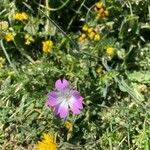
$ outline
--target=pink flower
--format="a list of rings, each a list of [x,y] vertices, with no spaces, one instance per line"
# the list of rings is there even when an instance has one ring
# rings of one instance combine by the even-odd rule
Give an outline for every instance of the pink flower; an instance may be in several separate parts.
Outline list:
[[[68,81],[66,79],[60,80],[60,79],[56,81],[55,84],[56,91],[49,92],[48,95],[48,99],[47,104],[48,106],[52,106],[54,108],[54,112],[57,116],[58,114],[60,118],[64,118],[68,116],[70,110],[75,114],[80,114],[81,110],[83,107],[82,102],[83,104],[83,99],[79,92],[77,90],[73,90],[70,85]]]
[[[55,86],[56,90],[48,93],[48,99],[47,104],[48,106],[52,106],[55,114],[60,116],[60,118],[64,118],[68,116],[70,110],[75,114],[80,114],[81,110],[83,107],[82,102],[83,104],[83,99],[79,92],[77,90],[73,90],[70,85],[68,81],[66,79],[60,80],[60,79],[55,82]]]

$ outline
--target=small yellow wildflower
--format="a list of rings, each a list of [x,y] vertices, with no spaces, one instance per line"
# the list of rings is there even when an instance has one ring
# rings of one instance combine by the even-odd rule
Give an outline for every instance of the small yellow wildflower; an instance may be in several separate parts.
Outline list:
[[[38,141],[38,143],[36,147],[37,150],[58,150],[57,146],[56,141],[53,135],[45,134],[44,132],[42,141]]]
[[[86,38],[86,34],[82,33],[84,34],[81,34],[80,38],[79,36],[79,41],[81,42]]]
[[[103,3],[102,2],[98,2],[96,3],[95,4],[96,8],[101,9],[103,7]]]
[[[107,18],[109,15],[109,11],[107,10],[105,10],[104,13]]]
[[[47,40],[47,41],[42,42],[43,46],[42,50],[44,51],[42,52],[49,53],[50,53],[53,45],[53,42],[51,40]]]
[[[99,11],[99,14],[101,14],[105,11],[104,10],[102,7]]]
[[[1,57],[0,58],[0,69],[4,67],[3,63],[4,64],[5,63],[5,59]]]
[[[17,20],[21,21],[26,20],[29,18],[27,14],[24,12],[20,12],[22,13],[17,13],[14,15],[14,19]]]
[[[86,34],[82,34],[81,37],[82,39],[86,38]]]
[[[101,35],[97,34],[94,36],[94,41],[99,41],[101,37],[99,36]]]
[[[70,121],[66,121],[65,126],[67,130],[68,128],[69,132],[71,130],[73,125],[72,124]]]
[[[89,33],[89,37],[92,41],[94,39],[95,33],[96,32],[91,32]]]
[[[105,16],[104,11],[104,9],[102,7],[98,12],[97,16],[102,17],[104,17]]]
[[[25,43],[26,45],[30,45],[31,43],[35,41],[33,37],[29,34],[27,33],[25,36],[26,42]]]
[[[86,32],[87,30],[88,32],[88,27],[89,26],[85,25],[82,27],[82,30]]]
[[[31,43],[28,39],[25,43],[25,45],[30,45]]]
[[[4,38],[6,38],[4,39],[8,42],[14,41],[14,35],[11,33],[6,33]]]
[[[7,21],[0,21],[0,30],[7,30],[9,26],[9,25]]]
[[[102,67],[100,66],[99,65],[96,69],[97,74],[98,73],[101,73],[102,71]]]
[[[114,48],[110,47],[106,48],[106,53],[109,55],[113,55],[114,52]]]
[[[89,28],[88,29],[88,33],[90,33],[94,31],[95,30],[91,27]]]

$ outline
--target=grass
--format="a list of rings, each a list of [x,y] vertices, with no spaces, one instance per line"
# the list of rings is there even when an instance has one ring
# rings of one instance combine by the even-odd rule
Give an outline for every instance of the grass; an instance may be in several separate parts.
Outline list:
[[[79,149],[84,150],[150,150],[150,98],[150,67],[149,63],[150,53],[150,39],[149,37],[150,29],[149,18],[150,20],[149,2],[145,0],[140,0],[136,1],[132,0],[125,1],[109,0],[103,0],[101,8],[96,7],[95,1],[64,1],[62,0],[58,2],[52,1],[39,2],[23,1],[18,2],[14,1],[5,0],[1,3],[0,14],[0,106],[0,149],[5,150],[29,150],[36,149],[37,142],[41,140],[43,133],[53,134],[55,136],[58,149],[63,150],[75,150]],[[71,114],[65,119],[61,119],[53,113],[52,108],[46,106],[47,97],[47,93],[54,90],[54,85],[56,80],[65,78],[70,81],[71,85],[80,92],[84,100],[84,107],[80,115],[75,115]],[[14,14],[26,12],[28,19],[23,19],[25,15],[19,14],[22,19],[18,20],[14,18]],[[15,40],[7,41],[6,34],[11,33]],[[70,129],[66,127],[66,122],[70,122],[71,126]],[[44,51],[43,43],[50,40],[47,44]],[[99,35],[98,40],[95,40],[95,34]],[[25,38],[27,33],[31,36]],[[86,24],[87,28],[82,29]],[[53,45],[49,45],[51,41]],[[26,44],[27,40],[29,44]]]

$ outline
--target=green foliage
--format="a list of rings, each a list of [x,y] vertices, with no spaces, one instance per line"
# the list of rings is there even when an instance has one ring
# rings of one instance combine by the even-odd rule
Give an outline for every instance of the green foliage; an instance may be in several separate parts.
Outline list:
[[[23,149],[33,149],[43,133],[57,133],[57,143],[60,150],[80,149],[85,150],[99,150],[112,149],[124,150],[133,149],[150,150],[150,134],[150,73],[150,26],[149,22],[150,18],[150,3],[146,0],[127,0],[123,1],[113,0],[102,0],[104,12],[100,13],[100,9],[96,8],[94,0],[90,1],[86,0],[78,1],[63,0],[59,1],[28,1],[30,0],[14,1],[4,0],[1,4],[0,13],[0,149],[14,149],[18,150]],[[62,120],[54,115],[52,109],[46,106],[47,96],[47,92],[54,90],[55,80],[64,78],[68,79],[74,87],[78,89],[84,98],[84,108],[81,114],[77,116],[69,115],[66,120]],[[73,125],[73,129],[69,131],[65,128],[65,123],[68,119]],[[84,31],[82,27],[86,24],[91,31]],[[49,41],[53,43],[51,46],[47,44],[44,49],[44,42]],[[26,14],[21,14],[17,19],[16,14],[25,12]],[[94,40],[96,35],[100,36],[98,40]]]

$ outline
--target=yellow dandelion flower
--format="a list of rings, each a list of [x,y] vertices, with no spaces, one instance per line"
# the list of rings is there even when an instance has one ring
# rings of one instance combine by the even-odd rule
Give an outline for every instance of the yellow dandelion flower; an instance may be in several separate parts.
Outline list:
[[[20,21],[27,20],[29,18],[27,14],[24,12],[20,12],[22,13],[17,13],[14,15],[14,19]]]
[[[70,121],[66,121],[65,125],[66,129],[71,130],[73,125],[72,124]]]
[[[105,10],[104,13],[107,18],[109,15],[109,11],[107,10]]]
[[[25,44],[28,45],[29,45],[35,41],[33,37],[31,35],[27,33],[25,36],[26,41]]]
[[[99,65],[96,69],[97,74],[98,73],[101,73],[102,71],[102,67],[100,66]]]
[[[97,34],[94,36],[94,41],[99,41],[101,37],[99,36],[101,35]]]
[[[94,39],[95,33],[96,32],[92,32],[90,34],[89,32],[89,37],[92,41]]]
[[[88,27],[89,26],[85,25],[82,27],[82,30],[86,32],[87,30],[88,32]]]
[[[14,35],[11,33],[6,33],[4,37],[7,42],[9,42],[14,41]]]
[[[109,55],[113,55],[114,53],[114,48],[110,47],[106,48],[106,53]]]
[[[40,140],[37,144],[36,149],[39,150],[58,150],[57,146],[56,141],[53,135],[45,134],[44,132],[43,137],[41,142]]]
[[[7,30],[9,26],[9,25],[7,21],[0,21],[0,30]]]
[[[98,2],[96,3],[95,4],[96,8],[101,9],[103,7],[103,3],[102,2]]]
[[[53,42],[51,40],[47,40],[47,41],[42,42],[43,46],[42,50],[44,51],[42,52],[49,53],[50,53],[53,45]]]

